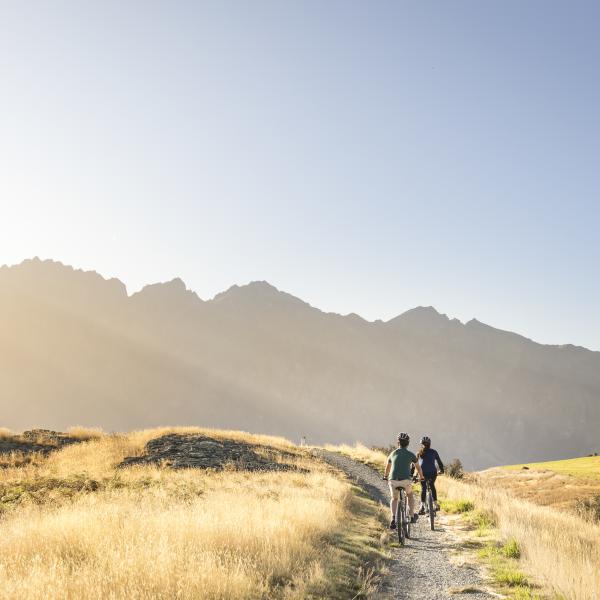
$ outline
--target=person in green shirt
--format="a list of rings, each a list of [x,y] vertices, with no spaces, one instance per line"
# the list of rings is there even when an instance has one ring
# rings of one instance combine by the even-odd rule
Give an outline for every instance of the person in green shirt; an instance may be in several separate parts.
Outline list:
[[[402,487],[406,492],[408,499],[411,522],[415,523],[419,517],[416,511],[416,503],[412,487],[412,470],[413,464],[419,475],[420,480],[423,481],[424,477],[416,455],[407,449],[411,438],[407,433],[400,433],[398,436],[398,448],[391,452],[388,457],[385,469],[384,479],[388,480],[391,497],[390,505],[391,515],[390,529],[396,529],[396,523],[395,518],[399,496],[399,487]]]

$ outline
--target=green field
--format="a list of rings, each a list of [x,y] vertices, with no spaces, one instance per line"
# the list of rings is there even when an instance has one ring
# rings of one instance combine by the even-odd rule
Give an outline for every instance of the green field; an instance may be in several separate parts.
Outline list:
[[[525,465],[533,470],[549,470],[563,475],[567,475],[580,478],[593,479],[600,479],[600,456],[593,456],[555,461],[532,463],[527,463],[515,465],[509,465],[502,468],[512,470],[521,470]]]

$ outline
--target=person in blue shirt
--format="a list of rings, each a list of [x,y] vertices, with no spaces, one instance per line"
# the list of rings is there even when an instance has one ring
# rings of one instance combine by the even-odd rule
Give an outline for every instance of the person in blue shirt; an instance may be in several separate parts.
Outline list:
[[[430,483],[435,509],[439,511],[439,505],[437,501],[437,491],[435,485],[435,481],[438,474],[438,466],[440,475],[444,473],[444,466],[440,457],[436,450],[431,448],[431,439],[427,436],[423,436],[420,441],[422,448],[418,451],[417,456],[424,478],[421,482],[421,506],[418,514],[425,514],[425,507],[427,488],[427,479]]]

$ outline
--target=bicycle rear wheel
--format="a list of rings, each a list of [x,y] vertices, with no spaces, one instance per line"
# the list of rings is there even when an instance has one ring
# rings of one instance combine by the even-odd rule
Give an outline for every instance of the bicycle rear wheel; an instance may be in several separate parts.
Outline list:
[[[409,507],[408,497],[409,496],[405,495],[405,507],[404,514],[405,512],[406,532],[406,538],[410,539],[411,533],[411,517]]]
[[[430,527],[433,532],[435,528],[435,512],[432,494],[429,487],[427,495],[427,506],[429,514]]]
[[[404,512],[404,495],[402,490],[400,490],[397,508],[396,511],[396,523],[399,543],[403,546],[405,543],[405,532],[404,523],[405,519]]]

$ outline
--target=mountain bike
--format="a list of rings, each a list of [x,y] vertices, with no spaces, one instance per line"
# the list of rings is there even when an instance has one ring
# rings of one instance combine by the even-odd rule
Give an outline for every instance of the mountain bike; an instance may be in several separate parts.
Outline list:
[[[395,488],[399,491],[399,495],[395,518],[397,532],[400,545],[404,545],[406,539],[410,539],[411,531],[411,519],[409,515],[409,508],[408,497],[402,485]],[[384,475],[383,480],[387,482],[387,478]]]
[[[410,539],[411,533],[411,519],[410,515],[408,497],[403,487],[398,486],[399,493],[399,497],[396,514],[396,519],[399,544],[404,545],[406,539]]]
[[[411,519],[409,515],[409,506],[408,497],[403,487],[399,486],[395,489],[399,490],[399,495],[395,518],[396,520],[396,525],[399,543],[404,546],[406,539],[410,539],[411,533]]]

